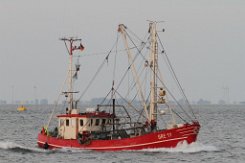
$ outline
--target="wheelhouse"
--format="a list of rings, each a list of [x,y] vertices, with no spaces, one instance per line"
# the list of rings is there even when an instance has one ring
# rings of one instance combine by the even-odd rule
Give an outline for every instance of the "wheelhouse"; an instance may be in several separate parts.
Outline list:
[[[58,137],[66,139],[76,139],[79,133],[81,134],[85,132],[90,132],[88,133],[97,132],[104,132],[110,130],[113,116],[112,114],[101,111],[95,111],[91,112],[87,112],[76,114],[66,114],[58,115],[57,117],[59,122],[58,125]]]

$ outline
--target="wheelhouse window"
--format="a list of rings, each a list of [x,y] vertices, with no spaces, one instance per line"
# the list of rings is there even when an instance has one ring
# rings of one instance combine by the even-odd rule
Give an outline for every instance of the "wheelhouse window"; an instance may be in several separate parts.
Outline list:
[[[64,120],[62,119],[60,119],[60,126],[63,126],[64,124]]]
[[[66,126],[69,126],[69,119],[66,119]]]
[[[106,121],[106,119],[102,119],[102,125],[105,125]]]
[[[91,119],[90,122],[89,126],[92,126],[93,124],[93,119]]]
[[[100,123],[100,119],[96,119],[95,125],[98,126]]]
[[[84,119],[80,119],[80,126],[83,126],[84,125],[83,120]]]
[[[109,119],[108,122],[108,124],[111,124],[111,119]]]

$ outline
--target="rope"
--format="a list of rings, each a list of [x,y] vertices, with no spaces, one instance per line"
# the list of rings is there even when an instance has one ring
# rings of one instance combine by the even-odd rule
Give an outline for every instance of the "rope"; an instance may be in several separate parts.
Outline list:
[[[65,46],[68,54],[70,55],[70,53],[66,43],[66,41],[64,41]]]
[[[138,118],[137,123],[141,117],[144,110],[143,108],[141,112],[141,113]],[[150,97],[150,93],[149,93],[147,98],[146,101],[147,102],[148,102]],[[149,106],[149,105],[148,104],[148,106]]]
[[[140,50],[138,48],[135,43],[134,43],[132,39],[127,32],[126,30],[125,32],[127,36],[133,44],[137,50],[138,52],[137,56],[139,54],[141,54],[142,58],[146,61],[147,59],[143,56],[141,52],[143,48]],[[146,45],[145,43],[144,41],[144,45]],[[147,41],[149,38],[148,36],[148,38]],[[144,47],[146,46],[142,46]]]
[[[183,108],[177,101],[176,99],[169,90],[168,88],[167,90],[171,96],[176,102],[178,105],[186,115],[188,117],[192,120],[192,118],[188,115],[190,114],[187,114],[185,110]],[[142,54],[140,50],[137,48],[138,52],[138,54],[141,54],[141,55],[145,61],[146,59]],[[185,122],[186,122],[178,113],[174,111],[175,114]],[[135,46],[136,46],[132,39],[131,38],[128,34],[127,31],[126,33],[128,37]],[[165,84],[161,81],[158,75],[157,76],[157,77],[166,88],[167,88]],[[154,72],[151,67],[151,70],[154,74]],[[148,37],[147,39],[148,41],[150,37]],[[133,60],[133,64],[134,62],[136,60]]]
[[[119,83],[119,84],[115,91],[117,91],[125,77],[127,73],[131,67],[131,66],[135,61],[139,55],[139,53],[146,62],[146,59],[141,52],[144,48],[146,44],[143,44],[145,45],[141,48],[143,49],[138,49],[136,45],[133,41],[131,37],[129,36],[127,32],[126,33],[127,35],[130,40],[136,48],[138,51],[138,53],[134,58],[131,64],[131,65],[128,66],[127,70],[123,76],[123,77]],[[177,101],[172,94],[170,93],[170,95],[171,95],[173,99],[175,99],[175,100],[179,106],[187,116],[188,117],[191,119],[192,119],[186,112],[183,108]],[[177,112],[173,111],[177,116],[185,122],[186,122]],[[149,37],[146,39],[149,40]],[[157,76],[159,80],[160,80],[158,76]],[[153,71],[152,68],[151,71]],[[168,89],[168,92],[171,92],[169,91]],[[164,85],[163,82],[162,84]],[[167,88],[166,85],[165,87]],[[126,101],[124,98],[123,99]]]
[[[186,115],[186,116],[192,120],[192,119],[183,108],[177,101],[176,99],[166,86],[161,80],[158,75],[159,74],[155,74],[157,75],[157,77],[166,88],[170,95],[176,102],[178,105]],[[138,53],[139,54],[141,54],[141,56],[142,56],[145,61],[147,59],[142,55],[141,51],[143,50],[141,49],[140,51],[137,47]],[[175,114],[185,122],[186,122],[178,113],[174,111]],[[126,33],[128,37],[135,46],[136,46],[132,39],[131,38],[128,34],[127,31]],[[151,67],[151,70],[154,74],[154,72]],[[149,40],[150,37],[149,36],[147,40]],[[133,64],[135,60],[134,58],[133,62]]]
[[[107,62],[112,50],[109,51],[109,52],[99,67],[94,75],[90,81],[88,85],[78,99],[78,101],[83,97],[89,88],[92,84],[95,79],[102,68],[106,62]],[[112,48],[113,49],[115,46],[117,42],[118,41],[116,41]]]
[[[192,119],[191,115],[190,117],[189,115],[185,110],[180,104],[171,92],[161,79],[159,77],[157,73],[157,77],[161,83],[165,88],[168,92],[169,94],[177,104],[182,110],[191,121]],[[178,115],[176,111],[176,113],[183,121],[183,118],[179,116],[179,113]],[[184,121],[186,122],[185,119]]]
[[[141,54],[142,57],[141,51],[143,50],[146,44],[144,44],[144,46],[142,46],[140,50],[137,48],[138,52],[133,59],[131,64],[128,66],[126,71],[120,81],[116,89],[117,91],[120,86],[122,82],[126,76],[126,75],[130,69],[132,65],[132,63],[133,65],[135,61],[139,55],[137,54]]]
[[[121,94],[118,94],[120,93],[115,90],[115,94],[116,92],[120,97],[122,99],[127,103],[130,105],[128,106],[131,106],[136,112],[140,113],[140,111],[138,111],[130,102],[129,104],[129,100],[128,102]],[[143,115],[143,116],[146,120],[148,118]]]
[[[181,92],[185,99],[195,119],[197,119],[193,111],[192,106],[191,106],[187,97],[185,94],[181,85],[173,68],[171,63],[165,51],[162,43],[160,39],[158,33],[157,35],[158,39],[163,50],[163,53],[161,54],[165,54],[167,61],[168,66],[169,66],[171,71],[178,86],[181,91]]]
[[[56,101],[51,113],[48,121],[46,126],[48,131],[48,128],[50,125],[52,118],[53,120],[54,113],[58,106],[58,102],[60,98],[61,94],[59,94]],[[61,93],[64,88],[65,84],[67,81],[69,73],[67,73],[67,75],[65,76],[67,76],[63,84],[62,83],[61,91],[60,91]],[[68,54],[69,52],[69,50],[65,41],[64,40],[65,46],[66,47]],[[48,137],[47,138],[48,140]]]
[[[94,53],[89,53],[83,54],[82,56],[78,55],[80,56],[77,55],[74,55],[74,57],[87,57],[99,55],[104,55],[110,53],[108,52],[98,52]],[[120,50],[111,50],[111,53],[115,53],[122,52],[126,51],[126,49],[122,49]],[[132,48],[128,48],[131,50],[137,48],[135,47],[130,47]],[[140,47],[143,45],[139,45],[136,47]]]
[[[134,34],[135,38],[137,38],[139,41],[144,42],[146,36],[147,36],[147,32],[146,34],[146,35],[145,35],[143,40],[136,35],[133,31],[128,28],[126,28],[128,32],[129,31],[133,36]]]
[[[107,95],[105,97],[101,102],[100,105],[102,105],[105,101],[106,99],[109,95],[113,89],[111,88]]]
[[[61,94],[59,94],[55,103],[54,107],[50,116],[48,122],[46,126],[48,132],[48,128],[50,124],[52,119],[53,119],[54,113],[57,108],[59,99],[60,99]],[[67,77],[62,86],[60,93],[61,92],[62,92],[63,89],[65,84],[67,81],[68,77]],[[46,142],[48,141],[48,137],[47,135]],[[67,76],[70,74],[68,72]]]

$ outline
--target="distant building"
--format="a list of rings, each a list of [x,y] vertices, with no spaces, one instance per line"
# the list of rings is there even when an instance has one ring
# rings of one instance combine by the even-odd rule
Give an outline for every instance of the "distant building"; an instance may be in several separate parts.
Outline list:
[[[196,103],[199,105],[210,105],[212,103],[210,101],[201,99]]]
[[[245,101],[243,101],[239,103],[242,105],[245,105]]]

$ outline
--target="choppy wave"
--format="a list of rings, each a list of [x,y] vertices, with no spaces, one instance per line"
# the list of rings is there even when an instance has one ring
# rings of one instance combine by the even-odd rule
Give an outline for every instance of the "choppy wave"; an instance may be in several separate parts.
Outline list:
[[[1,149],[4,150],[9,150],[14,152],[29,153],[33,153],[31,152],[36,153],[78,153],[82,151],[85,151],[83,150],[71,148],[62,148],[50,150],[46,150],[41,148],[35,147],[37,148],[28,147],[21,145],[18,144],[13,142],[1,142],[0,140],[0,151]],[[86,151],[88,151],[87,149]]]
[[[82,149],[73,148],[71,147],[72,148],[68,147],[65,147],[61,148],[54,149],[53,148],[54,152],[63,153],[82,153],[80,152],[85,153],[87,153],[85,152],[89,153],[94,150]]]
[[[47,152],[43,149],[36,148],[26,147],[13,142],[8,142],[8,141],[6,142],[0,142],[0,149],[13,151],[14,152],[20,152],[24,153],[37,152],[37,153],[42,152]]]
[[[186,143],[188,142],[178,143],[177,147],[173,148],[165,148],[147,149],[141,150],[138,152],[157,152],[176,153],[190,153],[209,152],[217,152],[221,150],[212,145],[205,145],[201,143],[197,142],[190,144]],[[35,148],[27,147],[17,144],[13,142],[0,142],[0,149],[9,150],[14,151],[12,152],[30,153],[28,152],[41,153],[57,153],[55,152],[62,153],[78,153],[82,151],[85,152],[87,151],[76,149],[68,148],[64,148],[53,150],[46,150],[39,148]]]
[[[149,149],[145,149],[141,151],[148,152],[159,152],[176,153],[191,153],[208,152],[217,152],[221,150],[212,145],[208,145],[197,142],[196,142],[189,144],[188,143],[184,141],[185,142],[180,143],[174,148],[163,148]]]

